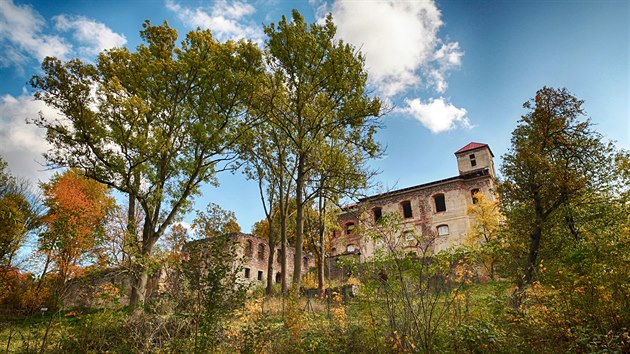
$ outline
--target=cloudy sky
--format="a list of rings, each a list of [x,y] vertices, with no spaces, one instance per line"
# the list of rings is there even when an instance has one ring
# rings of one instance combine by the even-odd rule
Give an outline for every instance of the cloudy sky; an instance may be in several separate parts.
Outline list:
[[[182,34],[197,27],[210,28],[219,39],[248,38],[263,46],[265,39],[261,25],[277,22],[295,6],[310,22],[318,21],[331,12],[338,27],[338,37],[355,45],[365,54],[371,90],[396,107],[385,119],[386,127],[377,137],[387,147],[386,157],[371,164],[382,171],[377,179],[385,189],[402,188],[457,174],[454,151],[472,141],[489,143],[498,162],[509,147],[511,132],[524,111],[521,105],[543,86],[566,87],[585,102],[586,111],[603,135],[629,149],[629,36],[630,6],[627,1],[420,1],[301,1],[264,0],[248,1],[121,0],[90,2],[82,0],[54,1],[0,0],[0,151],[14,174],[37,182],[48,179],[52,172],[43,170],[41,153],[47,148],[43,132],[24,121],[39,114],[54,115],[54,111],[33,99],[27,82],[46,56],[92,61],[100,51],[117,46],[136,47],[140,42],[139,31],[144,20],[160,23],[165,20]],[[195,205],[201,209],[209,200],[235,212],[244,231],[249,231],[253,222],[263,217],[262,208],[251,208],[258,203],[256,185],[238,174],[220,176],[220,188],[207,187]]]

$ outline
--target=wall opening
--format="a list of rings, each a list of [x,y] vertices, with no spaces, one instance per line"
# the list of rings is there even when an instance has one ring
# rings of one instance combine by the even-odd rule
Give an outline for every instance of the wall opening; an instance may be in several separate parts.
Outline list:
[[[400,203],[403,210],[403,217],[406,218],[412,218],[413,216],[412,208],[411,205],[410,201],[404,201]]]
[[[446,211],[445,197],[444,194],[438,194],[433,197],[434,198],[435,208],[436,212],[442,212]]]
[[[372,209],[373,213],[373,216],[374,222],[379,222],[382,217],[382,208],[380,207],[376,207]]]
[[[478,202],[478,199],[476,195],[477,194],[479,193],[479,189],[472,189],[471,192],[472,203],[475,204],[479,203]]]

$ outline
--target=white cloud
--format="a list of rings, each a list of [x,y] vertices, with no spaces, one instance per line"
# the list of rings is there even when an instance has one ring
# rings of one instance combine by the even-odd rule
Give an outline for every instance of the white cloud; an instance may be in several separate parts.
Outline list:
[[[439,29],[443,24],[440,11],[433,1],[412,1],[408,2],[380,1],[363,2],[337,0],[327,11],[332,12],[334,20],[338,28],[338,37],[355,45],[366,55],[366,64],[370,77],[370,83],[375,86],[381,96],[391,97],[404,92],[410,88],[417,87],[422,84],[426,87],[434,87],[437,92],[443,93],[447,89],[446,75],[447,71],[460,66],[463,53],[457,42],[444,43],[437,35]],[[318,16],[325,12],[321,5],[317,9]],[[424,81],[422,75],[426,76]]]
[[[66,59],[71,49],[71,45],[67,43],[64,39],[58,36],[43,33],[46,23],[39,13],[31,7],[27,5],[15,5],[12,0],[2,0],[0,3],[0,53],[0,64],[4,67],[13,65],[19,68],[23,65],[23,59],[29,57],[33,57],[41,62],[46,56],[52,56],[63,59]]]
[[[458,108],[448,102],[442,97],[436,99],[434,98],[424,102],[419,99],[405,100],[407,107],[399,110],[410,115],[433,133],[441,133],[458,127],[472,128],[471,124],[466,116],[467,112],[465,108]]]
[[[68,16],[63,14],[53,17],[56,29],[62,31],[73,31],[73,38],[80,43],[79,52],[85,56],[96,56],[102,51],[110,48],[123,46],[127,42],[126,37],[113,31],[105,25],[82,16]]]
[[[175,13],[180,21],[190,28],[194,28],[199,27],[203,29],[210,29],[219,40],[240,39],[244,38],[253,40],[260,43],[262,42],[263,33],[260,25],[246,19],[246,18],[254,13],[255,9],[252,5],[238,1],[229,2],[225,0],[218,0],[211,8],[207,9],[201,7],[193,8],[183,6],[172,0],[166,0],[166,8]]]
[[[24,92],[18,97],[7,94],[0,97],[0,142],[0,152],[6,160],[13,175],[26,178],[35,183],[46,180],[52,175],[52,171],[45,171],[43,153],[48,150],[49,146],[45,139],[45,131],[32,124],[26,124],[26,119],[37,118],[40,111],[50,118],[58,112],[47,106],[41,101],[35,101],[31,95]]]

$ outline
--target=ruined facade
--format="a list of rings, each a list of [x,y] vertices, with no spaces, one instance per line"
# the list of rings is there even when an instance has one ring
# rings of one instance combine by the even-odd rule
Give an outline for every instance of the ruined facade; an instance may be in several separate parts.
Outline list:
[[[265,284],[267,279],[269,253],[269,246],[267,240],[250,234],[240,233],[233,233],[228,235],[236,244],[236,255],[242,263],[242,272],[238,275],[242,281],[252,284]],[[274,280],[277,284],[281,282],[281,250],[278,244],[274,253]],[[289,246],[287,249],[287,281],[291,282],[294,270],[294,259],[295,249]],[[185,253],[188,250],[196,249],[203,252],[204,244],[208,244],[209,239],[202,239],[190,242],[186,245],[183,257],[188,257]],[[315,265],[312,255],[308,254],[303,256],[302,274],[304,274]]]
[[[363,198],[356,204],[346,207],[344,212],[339,217],[339,230],[332,236],[330,258],[353,255],[363,261],[374,255],[375,249],[383,246],[362,236],[359,231],[362,226],[368,227],[388,213],[399,213],[402,221],[402,238],[409,236],[408,240],[401,240],[409,252],[413,252],[419,246],[414,240],[413,235],[433,235],[432,251],[436,252],[462,244],[474,221],[467,211],[469,206],[476,203],[475,193],[482,193],[490,200],[494,200],[495,180],[496,176],[493,159],[494,155],[487,144],[472,142],[455,152],[459,172],[456,176]]]

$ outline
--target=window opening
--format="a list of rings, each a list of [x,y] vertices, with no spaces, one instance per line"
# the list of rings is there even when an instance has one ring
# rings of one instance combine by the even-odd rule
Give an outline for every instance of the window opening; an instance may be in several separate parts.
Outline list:
[[[441,225],[437,227],[438,236],[444,236],[449,234],[449,229],[448,225]]]
[[[439,194],[434,196],[435,208],[436,212],[442,212],[446,211],[445,197],[444,194]]]
[[[355,250],[355,245],[351,244],[349,244],[348,246],[347,244],[346,251],[347,252],[354,252]]]
[[[413,217],[413,215],[410,201],[405,201],[400,203],[403,209],[403,214],[404,218],[409,218]]]
[[[245,256],[250,257],[252,257],[253,251],[253,246],[252,241],[248,240],[247,239],[245,250]]]
[[[477,165],[476,160],[475,154],[470,154],[469,157],[471,165],[471,167],[475,167]]]
[[[416,241],[415,238],[413,231],[405,231],[403,234],[406,242],[408,246],[415,246]]]
[[[355,224],[351,222],[347,224],[346,225],[346,234],[349,235],[353,234],[355,228]]]
[[[380,207],[376,207],[373,209],[373,213],[374,221],[377,222],[381,219],[382,215],[382,208]]]
[[[250,277],[250,269],[248,268],[244,268],[245,278],[249,279]]]
[[[471,189],[471,194],[472,202],[473,204],[477,204],[478,200],[477,196],[475,195],[479,193],[479,189],[473,189],[472,191]]]
[[[263,271],[258,271],[257,280],[262,281],[263,279]]]
[[[264,260],[265,256],[265,247],[262,243],[258,245],[258,259],[260,260]]]

